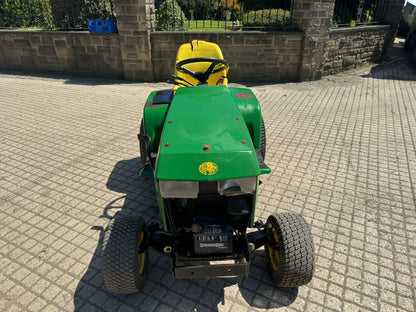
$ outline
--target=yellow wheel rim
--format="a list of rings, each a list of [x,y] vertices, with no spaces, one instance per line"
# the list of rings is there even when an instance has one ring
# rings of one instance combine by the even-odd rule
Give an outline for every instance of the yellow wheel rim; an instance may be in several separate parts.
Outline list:
[[[145,256],[146,258],[145,252],[143,252],[138,254],[138,260],[139,272],[142,276],[143,273],[145,261]],[[142,242],[144,237],[144,232],[141,232],[139,240],[139,247]]]
[[[269,258],[270,260],[273,271],[277,271],[279,269],[281,261],[280,256],[280,254],[278,250],[274,249],[269,246],[268,249]],[[279,239],[276,231],[274,230],[273,229],[273,234],[274,240],[277,242],[276,247],[278,247],[279,243]]]

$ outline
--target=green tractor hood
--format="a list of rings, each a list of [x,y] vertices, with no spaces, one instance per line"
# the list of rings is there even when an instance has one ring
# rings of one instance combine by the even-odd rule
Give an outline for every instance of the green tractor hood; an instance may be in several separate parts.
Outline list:
[[[229,89],[224,86],[201,86],[192,88],[178,88],[166,116],[155,173],[156,178],[162,180],[197,181],[212,181],[257,176],[263,173],[260,167],[251,138],[243,117]]]

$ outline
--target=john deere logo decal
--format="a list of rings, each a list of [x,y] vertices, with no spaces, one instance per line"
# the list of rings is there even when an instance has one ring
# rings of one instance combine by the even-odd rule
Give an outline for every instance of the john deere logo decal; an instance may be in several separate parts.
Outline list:
[[[199,167],[199,172],[204,175],[212,175],[216,174],[218,170],[218,166],[215,163],[211,162],[203,162]]]

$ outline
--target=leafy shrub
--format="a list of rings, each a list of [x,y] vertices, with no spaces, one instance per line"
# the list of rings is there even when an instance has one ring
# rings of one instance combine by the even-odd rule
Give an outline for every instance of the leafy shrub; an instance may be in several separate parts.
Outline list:
[[[166,30],[170,31],[174,30],[178,30],[182,31],[187,30],[187,20],[181,8],[178,3],[174,0],[166,0],[159,8],[156,13],[156,22],[158,30]]]
[[[333,17],[333,27],[346,27],[350,26],[352,27],[364,24],[368,24],[374,22],[374,17],[375,13],[379,0],[366,0],[362,1],[356,1],[352,3],[346,2],[336,3]]]
[[[69,1],[57,0],[48,0],[51,4],[52,12],[55,26],[60,29],[84,29],[88,28],[87,19],[114,19],[114,5],[112,0],[73,0]]]
[[[210,19],[218,15],[219,1],[217,0],[213,1],[203,0],[176,0],[178,4],[179,4],[185,15],[188,19],[193,20],[191,19],[198,20],[203,20]]]
[[[37,27],[49,29],[53,28],[53,26],[49,1],[45,0],[5,0],[1,2],[0,11],[0,15],[2,18],[2,27]]]
[[[84,0],[82,1],[83,5],[83,11],[82,13],[84,20],[85,18],[90,19],[115,19],[114,9],[114,1],[110,0]]]
[[[269,9],[265,10],[250,11],[244,14],[243,19],[243,26],[248,27],[264,27],[268,28],[273,27],[286,27],[289,25],[290,17],[290,11],[285,10],[281,9]]]
[[[84,29],[88,27],[87,23],[87,19],[105,19],[114,18],[114,5],[112,0],[74,0],[70,1],[58,0],[0,0],[0,27],[23,28],[34,27],[44,29]]]
[[[253,11],[265,9],[269,10],[270,9],[279,9],[290,10],[291,6],[291,0],[278,0],[280,1],[272,0],[261,0],[263,1],[255,0],[238,0],[239,4],[243,7],[245,11]],[[238,1],[233,0],[228,0],[228,2],[237,2]]]

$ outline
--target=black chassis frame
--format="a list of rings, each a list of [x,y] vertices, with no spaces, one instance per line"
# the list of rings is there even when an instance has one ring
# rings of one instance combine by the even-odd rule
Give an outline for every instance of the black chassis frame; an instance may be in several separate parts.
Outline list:
[[[233,255],[225,255],[211,254],[199,255],[193,254],[183,248],[190,244],[184,241],[184,236],[164,231],[158,223],[153,223],[147,226],[145,238],[140,247],[139,252],[144,252],[150,247],[159,252],[166,254],[170,254],[172,258],[174,278],[179,279],[204,278],[215,277],[248,276],[249,272],[249,260],[250,252],[264,245],[268,236],[271,240],[273,236],[267,234],[268,229],[260,220],[254,223],[257,230],[240,236],[233,251]],[[226,263],[210,264],[209,261],[222,261],[224,260],[234,260]]]

